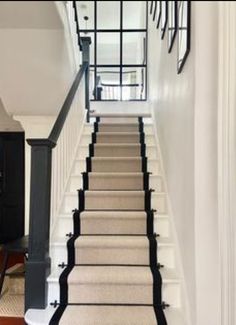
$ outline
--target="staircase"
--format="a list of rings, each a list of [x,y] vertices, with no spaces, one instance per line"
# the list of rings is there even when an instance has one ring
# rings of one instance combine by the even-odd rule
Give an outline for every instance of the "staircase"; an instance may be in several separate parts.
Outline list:
[[[174,244],[171,240],[166,198],[161,167],[151,118],[119,116],[113,117],[97,117],[95,123],[85,124],[73,169],[69,181],[51,243],[52,272],[48,279],[49,289],[47,310],[28,310],[25,317],[27,324],[106,325],[185,325],[181,310],[181,291],[180,280],[176,273]],[[164,301],[171,306],[165,309]]]

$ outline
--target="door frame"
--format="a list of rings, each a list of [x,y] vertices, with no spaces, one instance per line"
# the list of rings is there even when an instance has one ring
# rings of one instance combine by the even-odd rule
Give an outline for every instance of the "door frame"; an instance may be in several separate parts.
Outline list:
[[[236,25],[236,3],[229,1],[225,2],[219,1],[219,61],[218,66],[219,70],[218,83],[218,201],[219,223],[219,251],[220,263],[221,311],[221,325],[231,325],[236,323],[236,294],[235,290],[236,284],[236,222],[235,218],[236,212],[235,202],[236,198],[236,118],[235,110],[236,106],[236,41],[235,37]]]

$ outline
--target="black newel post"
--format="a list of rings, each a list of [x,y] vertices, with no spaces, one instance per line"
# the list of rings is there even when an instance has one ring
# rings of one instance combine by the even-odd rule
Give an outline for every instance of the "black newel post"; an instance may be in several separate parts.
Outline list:
[[[50,230],[50,214],[51,182],[52,149],[55,145],[55,143],[47,139],[30,139],[26,141],[31,147],[31,167],[30,218],[29,241],[29,253],[28,260],[26,264],[25,298],[25,310],[32,308],[37,308],[44,309],[47,304],[47,278],[50,272],[49,242]]]
[[[87,122],[89,122],[90,118],[90,93],[89,95],[90,89],[90,83],[89,79],[90,69],[90,50],[91,38],[89,37],[81,37],[82,53],[82,59],[83,63],[87,63],[88,64],[87,68],[85,72],[85,106],[87,110]]]

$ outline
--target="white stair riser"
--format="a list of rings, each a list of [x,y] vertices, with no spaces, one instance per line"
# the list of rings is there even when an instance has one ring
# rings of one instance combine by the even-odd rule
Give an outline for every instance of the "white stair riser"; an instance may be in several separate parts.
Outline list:
[[[158,258],[158,262],[165,266],[166,267],[170,268],[174,268],[175,266],[175,255],[174,248],[172,245],[166,244],[159,244],[157,254]],[[64,245],[60,244],[52,244],[50,249],[52,262],[52,269],[54,269],[58,267],[58,265],[62,263],[62,262],[67,263],[67,250],[66,243],[68,239],[69,238],[65,237],[65,243]]]
[[[68,233],[73,233],[73,215],[72,212],[70,216],[60,217],[57,223],[56,230],[55,228],[54,235],[56,237],[63,237]],[[167,218],[163,218],[156,216],[154,219],[154,231],[162,237],[168,237],[170,236],[169,225],[169,219]]]
[[[163,181],[161,176],[151,175],[149,177],[149,188],[153,189],[158,192],[163,192],[164,190]],[[82,175],[77,175],[79,176],[71,176],[69,182],[67,191],[70,192],[74,192],[82,188],[83,184],[82,179]]]
[[[171,282],[165,283],[165,279],[164,282],[162,286],[162,300],[171,305],[171,308],[179,308],[181,305],[181,288],[180,283],[176,282],[172,283]],[[59,285],[58,282],[52,281],[50,281],[50,277],[48,283],[49,287],[48,304],[55,301],[55,300],[59,301],[60,297]]]
[[[92,138],[91,134],[83,134],[83,137],[82,135],[80,145],[87,145],[91,143],[92,143]],[[154,135],[150,134],[146,134],[148,135],[145,135],[145,144],[148,145],[155,145],[155,139]],[[99,140],[97,143],[105,143],[105,141],[100,142]],[[127,143],[126,140],[125,143]],[[139,142],[138,140],[137,142]],[[116,142],[117,144],[117,141]]]
[[[156,209],[158,214],[159,213],[162,214],[167,213],[166,202],[166,197],[165,193],[154,193],[152,194],[151,203],[151,208]],[[71,213],[71,211],[77,208],[78,208],[78,196],[75,192],[75,194],[66,194],[63,203],[61,213],[63,214],[67,213]]]
[[[161,169],[160,162],[157,160],[148,160],[147,165],[147,171],[156,174],[161,174]],[[72,174],[76,175],[80,175],[81,173],[86,171],[86,162],[83,158],[83,160],[77,160],[74,165],[73,172]],[[141,173],[141,170],[140,171]]]
[[[166,218],[159,217],[158,216],[154,218],[154,232],[158,234],[162,237],[170,237],[170,225],[169,220],[170,219]]]

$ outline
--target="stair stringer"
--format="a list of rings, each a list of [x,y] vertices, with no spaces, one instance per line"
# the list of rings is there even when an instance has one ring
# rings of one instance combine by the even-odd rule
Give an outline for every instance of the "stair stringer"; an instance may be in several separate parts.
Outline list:
[[[174,221],[174,216],[171,202],[169,194],[166,175],[161,148],[158,135],[153,108],[151,106],[151,112],[153,124],[154,135],[157,148],[159,153],[160,167],[162,171],[162,178],[164,190],[166,193],[166,202],[168,211],[170,231],[175,249],[175,261],[179,276],[181,280],[181,295],[182,311],[184,319],[186,325],[193,325],[191,320],[189,300],[188,297],[187,288],[184,275],[184,270],[180,251],[180,247]]]

